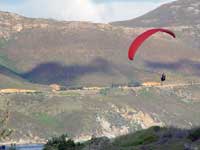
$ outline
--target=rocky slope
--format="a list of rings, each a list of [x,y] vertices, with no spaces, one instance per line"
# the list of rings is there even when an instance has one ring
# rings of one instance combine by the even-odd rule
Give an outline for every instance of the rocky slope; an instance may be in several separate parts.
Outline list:
[[[200,110],[198,109],[200,104],[199,85],[187,85],[187,86],[143,87],[137,87],[128,89],[124,88],[124,89],[114,87],[90,90],[73,90],[52,92],[46,91],[39,92],[15,93],[1,93],[1,111],[5,110],[5,106],[8,100],[9,102],[9,128],[14,129],[14,131],[11,137],[5,140],[5,142],[14,140],[18,143],[27,143],[34,142],[38,143],[43,142],[50,137],[54,135],[59,135],[66,133],[76,141],[84,141],[88,140],[93,136],[99,137],[104,136],[112,138],[142,129],[146,129],[152,126],[174,126],[178,128],[192,128],[198,126],[200,122],[199,117]]]

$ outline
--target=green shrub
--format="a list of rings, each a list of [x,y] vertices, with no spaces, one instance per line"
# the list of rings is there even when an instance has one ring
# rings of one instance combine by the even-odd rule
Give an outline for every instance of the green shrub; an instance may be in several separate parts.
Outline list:
[[[152,128],[155,132],[159,132],[162,128],[159,126],[153,126]]]
[[[115,140],[114,144],[118,146],[127,147],[142,145],[150,144],[151,143],[156,142],[159,138],[159,136],[155,133],[154,129],[150,128],[146,130],[139,131],[135,133],[120,137]]]
[[[101,89],[100,92],[101,95],[106,96],[109,94],[107,93],[111,90],[108,88],[103,88],[105,89]]]
[[[132,145],[133,143],[133,146],[142,145],[149,144],[154,142],[158,140],[158,137],[155,135],[140,135],[142,136],[138,137],[139,138],[134,141],[133,141]]]
[[[192,141],[196,141],[200,139],[200,128],[196,128],[198,129],[194,129],[193,132],[192,130],[188,136],[188,140],[189,139]]]
[[[42,150],[76,150],[74,149],[78,150],[83,146],[79,143],[75,144],[75,142],[74,141],[70,139],[66,140],[68,136],[65,134],[66,135],[62,135],[59,137],[54,137],[49,140],[48,141],[44,146],[44,149]]]

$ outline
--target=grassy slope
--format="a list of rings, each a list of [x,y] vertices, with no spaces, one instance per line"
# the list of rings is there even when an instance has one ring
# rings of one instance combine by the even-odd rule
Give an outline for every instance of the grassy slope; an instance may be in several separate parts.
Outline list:
[[[194,76],[198,74],[197,68],[193,68],[193,66],[189,66],[187,59],[192,58],[190,55],[200,56],[198,51],[192,49],[188,51],[183,44],[177,41],[179,43],[174,43],[164,39],[159,42],[161,44],[155,44],[155,39],[153,39],[144,44],[144,45],[138,53],[137,58],[134,63],[128,61],[125,50],[128,49],[128,44],[130,40],[125,37],[126,35],[120,31],[107,29],[101,32],[101,28],[92,29],[88,28],[80,30],[76,29],[72,32],[67,30],[66,33],[62,33],[59,28],[49,30],[45,29],[37,29],[24,31],[17,36],[17,40],[11,41],[8,46],[4,48],[4,52],[6,52],[6,56],[15,63],[15,66],[10,64],[6,65],[11,69],[15,71],[16,70],[21,73],[20,75],[26,79],[35,83],[46,84],[58,83],[68,85],[80,84],[87,85],[107,85],[113,83],[127,83],[133,80],[137,81],[141,80],[145,81],[145,77],[148,80],[155,79],[155,74],[145,71],[146,69],[153,71],[168,70],[165,72],[175,72],[183,74],[188,74],[192,72]],[[184,66],[180,68],[173,68],[173,66],[179,65],[179,63],[186,64],[187,70]],[[168,62],[171,67],[172,68],[165,67]],[[176,51],[177,47],[179,50],[179,55],[177,55]],[[6,60],[2,63],[8,63],[12,62]],[[160,49],[167,49],[164,51],[160,51]],[[155,49],[150,51],[149,49]],[[56,72],[53,75],[52,72]]]
[[[131,29],[113,26],[105,24],[96,24],[85,22],[58,22],[50,20],[34,19],[25,18],[18,16],[17,19],[12,15],[6,14],[2,14],[4,20],[8,21],[13,20],[9,26],[1,26],[10,34],[8,40],[0,39],[0,65],[1,65],[11,71],[11,74],[16,73],[24,79],[34,83],[47,85],[55,83],[66,85],[76,85],[99,86],[111,85],[113,83],[128,83],[132,81],[138,81],[159,80],[160,74],[156,73],[165,71],[169,73],[173,72],[173,76],[168,77],[174,82],[174,77],[179,77],[175,80],[185,80],[185,75],[191,77],[191,73],[194,77],[199,75],[198,63],[199,51],[193,48],[187,43],[183,43],[177,32],[177,40],[173,40],[163,35],[156,36],[145,42],[138,52],[134,62],[129,61],[127,57],[127,50],[132,40],[145,29]],[[19,32],[10,30],[11,27],[19,24],[25,27]]]
[[[161,150],[159,149],[165,150],[174,149],[172,150],[194,149],[199,149],[200,147],[200,128],[198,128],[187,130],[183,130],[183,129],[168,127],[170,128],[162,128],[158,126],[155,126],[144,130],[142,130],[110,140],[109,139],[105,137],[95,138],[94,137],[90,140],[82,143],[75,143],[74,145],[76,150],[86,150],[90,149],[101,150]],[[50,149],[54,147],[56,147],[60,148],[61,144],[64,148],[68,149],[71,145],[67,144],[63,135],[59,137],[55,137],[48,141],[49,142],[45,145],[45,149]],[[65,144],[63,144],[64,142],[65,140]]]
[[[184,149],[186,144],[191,146],[192,147],[200,148],[200,145],[198,141],[196,141],[192,142],[189,137],[188,135],[199,132],[199,129],[193,130],[183,130],[175,128],[167,128],[153,127],[148,129],[139,131],[135,133],[116,138],[112,144],[113,144],[116,149],[126,150],[133,149],[139,150],[144,149],[161,150],[159,149],[166,150],[172,149],[175,150],[179,150]]]

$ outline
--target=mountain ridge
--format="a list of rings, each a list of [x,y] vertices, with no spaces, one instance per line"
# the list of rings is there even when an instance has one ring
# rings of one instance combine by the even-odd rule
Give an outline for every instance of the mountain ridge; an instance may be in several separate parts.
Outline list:
[[[115,22],[111,23],[113,25],[125,26],[130,27],[156,27],[175,26],[180,26],[199,25],[200,23],[199,19],[200,13],[200,4],[198,0],[178,0],[176,1],[161,5],[161,6],[149,12],[144,15],[131,20]]]

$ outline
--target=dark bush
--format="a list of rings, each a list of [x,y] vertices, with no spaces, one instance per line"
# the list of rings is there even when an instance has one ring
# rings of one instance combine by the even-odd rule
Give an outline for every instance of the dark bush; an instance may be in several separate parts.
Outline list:
[[[69,139],[70,140],[66,140],[68,136],[67,135],[63,135],[59,137],[53,137],[52,139],[48,140],[48,141],[45,145],[43,150],[74,150],[76,149],[76,145],[73,140]]]
[[[194,142],[195,141],[199,140],[200,138],[200,128],[198,128],[193,130],[189,133],[188,138],[189,139]]]
[[[128,82],[128,87],[137,87],[141,86],[141,83],[137,81],[133,81],[129,83]]]
[[[154,126],[152,127],[155,132],[159,132],[162,128],[159,126]]]

